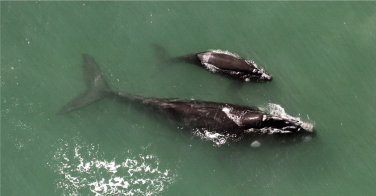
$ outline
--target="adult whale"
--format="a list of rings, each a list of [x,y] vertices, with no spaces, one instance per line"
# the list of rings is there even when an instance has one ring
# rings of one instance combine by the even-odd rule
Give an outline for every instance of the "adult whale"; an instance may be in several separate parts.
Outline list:
[[[301,133],[308,134],[313,134],[313,127],[312,125],[293,118],[285,118],[264,112],[255,107],[237,105],[228,103],[222,103],[206,101],[167,99],[149,98],[122,92],[118,92],[111,90],[103,76],[96,62],[88,54],[83,54],[83,60],[84,78],[88,89],[82,94],[68,103],[61,109],[59,113],[64,114],[98,101],[106,97],[114,98],[122,102],[127,102],[138,103],[151,109],[155,109],[160,114],[179,123],[183,126],[193,130],[201,130],[214,131],[220,133],[247,135],[284,135],[288,136]]]
[[[259,83],[272,81],[273,77],[266,71],[262,68],[259,68],[254,61],[242,59],[237,55],[228,51],[216,50],[190,54],[175,58],[169,59],[167,53],[164,48],[163,48],[155,44],[153,46],[158,54],[157,55],[167,60],[174,63],[179,62],[185,62],[201,66],[213,73],[219,73],[223,75],[242,80],[246,82],[250,81]]]

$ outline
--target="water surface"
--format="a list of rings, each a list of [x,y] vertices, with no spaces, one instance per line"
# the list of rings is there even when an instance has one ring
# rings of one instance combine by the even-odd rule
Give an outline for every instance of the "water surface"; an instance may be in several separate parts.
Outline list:
[[[1,195],[356,195],[373,195],[376,178],[375,96],[376,24],[376,4],[372,2],[1,2]],[[91,54],[99,64],[113,89],[152,97],[206,100],[264,107],[271,103],[280,105],[288,114],[314,123],[319,135],[309,142],[255,147],[243,142],[227,142],[219,147],[214,142],[171,126],[143,110],[107,99],[65,115],[55,115],[61,107],[85,89],[81,66],[83,53]],[[186,64],[163,64],[152,44],[164,47],[171,57],[214,49],[228,50],[253,61],[273,75],[274,80],[267,84],[248,83],[238,88],[239,83],[209,72],[197,66]]]

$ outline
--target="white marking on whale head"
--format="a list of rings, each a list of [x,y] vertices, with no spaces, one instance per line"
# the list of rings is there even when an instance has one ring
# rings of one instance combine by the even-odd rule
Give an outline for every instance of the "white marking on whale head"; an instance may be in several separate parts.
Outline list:
[[[241,120],[241,116],[233,114],[232,112],[231,114],[232,108],[226,107],[225,106],[222,110],[227,116],[229,118],[235,123],[239,126],[241,126],[242,125]]]
[[[207,52],[202,55],[202,60],[201,58],[202,63],[208,63],[210,58],[211,58],[212,54],[212,52]]]

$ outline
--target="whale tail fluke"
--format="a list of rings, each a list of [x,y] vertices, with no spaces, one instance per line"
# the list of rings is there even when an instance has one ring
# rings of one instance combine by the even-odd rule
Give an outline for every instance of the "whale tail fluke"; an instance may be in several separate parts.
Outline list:
[[[87,88],[87,90],[79,96],[66,104],[57,114],[64,114],[76,109],[89,105],[106,97],[110,95],[112,91],[103,76],[98,65],[93,58],[86,54],[83,54],[83,70],[84,78]]]

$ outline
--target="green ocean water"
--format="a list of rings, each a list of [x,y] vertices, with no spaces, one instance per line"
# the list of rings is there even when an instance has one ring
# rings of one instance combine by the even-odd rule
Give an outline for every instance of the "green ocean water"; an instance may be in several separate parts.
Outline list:
[[[376,2],[77,2],[39,2],[1,2],[1,195],[245,195],[374,195],[376,179],[376,112],[375,108],[376,82]],[[109,99],[105,99],[86,107],[64,115],[56,114],[62,106],[85,90],[81,66],[83,53],[89,54],[97,61],[112,89],[151,97],[205,100],[263,107],[273,104],[279,105],[290,115],[315,124],[318,135],[309,142],[251,148],[250,144],[231,142],[218,146],[214,141],[171,126],[147,111]],[[254,61],[273,75],[274,81],[266,84],[247,83],[243,85],[190,64],[163,65],[154,45],[162,47],[173,57],[215,49],[227,50]]]

